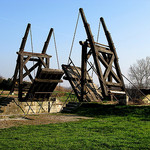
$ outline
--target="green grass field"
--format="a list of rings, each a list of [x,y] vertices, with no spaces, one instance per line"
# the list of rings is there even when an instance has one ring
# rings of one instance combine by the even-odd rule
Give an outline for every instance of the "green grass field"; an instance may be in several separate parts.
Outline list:
[[[0,129],[0,149],[5,150],[5,149],[10,150],[18,149],[29,150],[29,149],[40,150],[54,149],[61,150],[94,150],[101,149],[105,150],[109,149],[113,150],[126,150],[130,149],[137,150],[150,149],[150,106],[125,106],[103,105],[97,104],[91,103],[93,104],[84,104],[74,113],[80,115],[93,117],[93,119],[85,120],[81,120],[78,122],[71,122],[54,124],[42,125],[35,125],[15,127],[10,128],[6,129]]]

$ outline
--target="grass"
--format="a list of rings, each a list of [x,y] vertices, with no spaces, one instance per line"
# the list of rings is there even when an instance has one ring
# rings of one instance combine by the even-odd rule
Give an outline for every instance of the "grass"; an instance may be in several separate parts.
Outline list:
[[[73,122],[54,124],[43,125],[39,125],[35,126],[35,125],[15,127],[0,130],[0,149],[5,150],[5,149],[10,150],[18,149],[18,150],[22,149],[26,150],[31,149],[47,150],[45,149],[76,150],[94,150],[100,149],[105,150],[109,149],[113,150],[122,150],[131,149],[135,150],[144,149],[150,149],[150,106],[120,106],[110,105],[88,104],[83,104],[79,109],[74,112],[76,114],[95,118],[94,119],[84,120],[77,122]]]

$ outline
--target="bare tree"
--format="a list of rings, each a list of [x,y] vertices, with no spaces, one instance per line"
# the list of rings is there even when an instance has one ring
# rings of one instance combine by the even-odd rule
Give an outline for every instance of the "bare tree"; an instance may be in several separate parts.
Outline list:
[[[130,66],[128,75],[129,75],[130,80],[137,86],[140,88],[150,88],[150,57],[146,57],[146,59],[142,59],[138,60],[137,61],[136,63]]]

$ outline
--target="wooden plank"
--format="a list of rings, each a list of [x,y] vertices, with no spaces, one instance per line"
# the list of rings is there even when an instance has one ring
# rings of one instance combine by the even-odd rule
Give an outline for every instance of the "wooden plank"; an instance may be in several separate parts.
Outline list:
[[[36,62],[40,60],[37,58],[31,58],[31,55],[30,58],[28,61],[35,61]],[[28,59],[24,57],[24,60]]]
[[[56,80],[46,79],[41,79],[35,78],[36,83],[37,82],[48,83],[55,83],[64,82],[62,80],[58,80],[54,79]]]
[[[45,54],[38,53],[26,52],[17,52],[17,54],[25,56],[37,57],[42,58],[48,58],[52,57],[52,56]]]
[[[108,54],[112,54],[113,56],[113,54],[114,53],[109,50],[103,47],[97,46],[96,45],[96,50],[99,52]]]
[[[109,92],[112,94],[124,94],[122,95],[126,94],[125,91],[116,91],[110,90]]]
[[[64,74],[64,72],[62,70],[58,69],[52,69],[46,68],[42,68],[42,73],[56,74]]]
[[[96,50],[99,52],[110,54],[113,54],[113,52],[109,50],[111,49],[107,48],[97,45],[95,45]],[[87,46],[90,48],[91,48],[90,44],[88,42]],[[95,43],[95,42],[94,41],[94,43]]]
[[[96,42],[95,43],[94,41],[95,45],[102,46],[108,48],[110,47],[107,45]]]
[[[118,87],[121,87],[122,85],[122,83],[118,83],[106,82],[106,85]]]

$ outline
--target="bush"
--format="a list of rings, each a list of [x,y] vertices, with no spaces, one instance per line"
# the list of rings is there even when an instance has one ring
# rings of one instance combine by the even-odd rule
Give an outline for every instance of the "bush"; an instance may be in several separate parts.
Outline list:
[[[8,79],[3,79],[1,83],[0,84],[0,89],[5,90],[10,90],[12,85],[12,81],[9,77]]]

